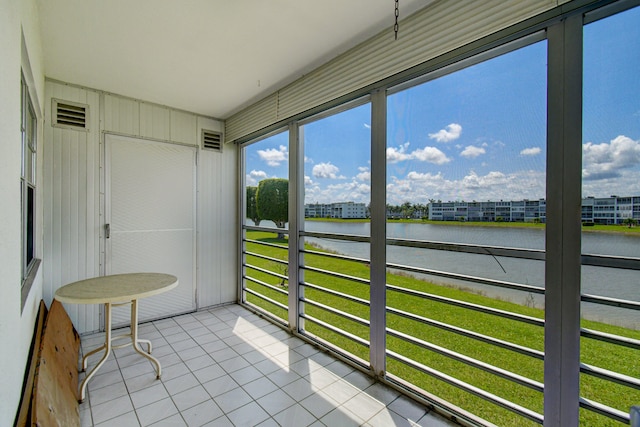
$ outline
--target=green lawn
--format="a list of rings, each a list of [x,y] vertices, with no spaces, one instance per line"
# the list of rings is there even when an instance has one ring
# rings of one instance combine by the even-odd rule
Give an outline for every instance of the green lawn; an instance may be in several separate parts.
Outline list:
[[[542,351],[544,346],[543,328],[389,290],[387,294],[387,306],[537,350]],[[387,327],[539,382],[543,382],[543,362],[517,353],[395,315],[387,314]],[[388,349],[539,413],[543,411],[543,395],[538,392],[388,335],[387,342]],[[423,389],[498,425],[536,425],[512,413],[414,369],[403,363],[387,358],[387,371],[412,383]],[[455,288],[437,285],[406,275],[387,273],[387,284],[543,319],[544,310],[492,298]],[[589,339],[583,338],[581,342],[582,362],[634,377],[640,377],[640,353],[635,350]],[[640,391],[581,374],[581,393],[583,397],[603,403],[628,413],[630,405],[640,403]],[[304,271],[304,281],[363,299],[369,300],[369,285],[316,272]],[[315,255],[305,255],[304,265],[351,276],[369,279],[368,265]],[[367,306],[316,290],[305,287],[304,294],[306,298],[364,319],[370,318]],[[368,328],[354,321],[306,303],[305,313],[368,341]],[[269,289],[247,279],[245,286],[286,305],[288,284],[280,278],[247,267],[246,274],[260,281],[271,284],[280,291]],[[356,343],[307,320],[305,330],[365,360],[369,358],[368,347]],[[247,250],[287,261],[286,239],[278,241],[273,233],[247,232],[248,238],[283,245],[282,249],[247,243]],[[640,331],[589,321],[582,321],[584,327],[640,340]],[[246,263],[271,271],[286,275],[286,265],[248,255]],[[618,425],[612,420],[581,409],[581,424],[592,426]],[[248,295],[248,300],[283,319],[287,320],[287,312],[252,295]]]

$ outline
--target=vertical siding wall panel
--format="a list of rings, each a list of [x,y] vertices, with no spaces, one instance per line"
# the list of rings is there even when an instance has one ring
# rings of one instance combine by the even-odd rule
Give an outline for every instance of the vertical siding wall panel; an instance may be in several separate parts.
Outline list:
[[[170,108],[58,82],[46,81],[46,96],[43,186],[44,231],[43,260],[44,298],[49,305],[57,289],[66,283],[100,275],[100,266],[104,254],[101,236],[103,221],[101,213],[104,208],[104,183],[101,175],[104,164],[102,141],[103,132],[107,132],[199,146],[201,128],[221,132],[225,129],[223,122]],[[236,208],[237,150],[235,146],[225,145],[222,153],[200,149],[198,166],[197,223],[198,238],[197,242],[198,270],[197,278],[198,306],[205,307],[236,300]],[[89,105],[89,132],[51,127],[51,98],[76,102]],[[100,307],[96,305],[78,305],[69,304],[65,307],[80,334],[100,330]]]
[[[141,102],[140,105],[140,133],[142,137],[150,138],[159,140],[168,141],[171,139],[170,124],[171,126],[171,114],[170,110],[164,107],[152,104]]]
[[[199,137],[197,133],[197,118],[195,115],[180,111],[172,110],[170,114],[171,118],[170,124],[171,140],[177,142],[193,145],[198,145]]]
[[[238,179],[237,160],[239,149],[236,144],[228,144],[224,148],[221,171],[224,175],[220,182],[225,184],[219,186],[221,191],[220,216],[220,241],[219,245],[224,249],[220,251],[221,275],[221,296],[222,302],[234,302],[238,300],[237,272],[239,268],[237,256],[237,240],[238,226],[237,221],[238,215],[234,208],[238,205],[237,183]]]
[[[53,82],[46,82],[46,102],[44,154],[44,172],[48,181],[45,185],[44,200],[44,240],[43,271],[45,283],[43,294],[45,301],[50,304],[57,289],[67,283],[98,275],[99,269],[99,255],[98,240],[94,233],[99,219],[99,204],[96,203],[99,179],[99,157],[98,153],[99,131],[99,120],[98,109],[99,96],[96,92]],[[51,97],[89,105],[88,123],[89,131],[56,128],[51,125]],[[79,333],[99,330],[99,307],[95,305],[77,305],[67,304],[66,308]]]
[[[138,101],[108,94],[104,94],[104,130],[135,136],[140,136],[140,107]]]
[[[221,153],[201,149],[198,170],[198,274],[199,286],[198,295],[200,308],[223,303],[236,301],[236,272],[238,267],[235,249],[235,235],[236,227],[235,200],[237,173],[237,150],[235,145],[225,145]],[[214,131],[222,131],[223,126],[221,122],[200,117],[198,121],[198,136],[203,128]]]

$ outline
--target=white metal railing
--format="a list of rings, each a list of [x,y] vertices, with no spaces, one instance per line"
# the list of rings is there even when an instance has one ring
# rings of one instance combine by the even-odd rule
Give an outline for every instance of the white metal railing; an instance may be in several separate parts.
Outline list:
[[[387,335],[541,393],[544,393],[544,384],[526,377],[415,337],[410,334],[387,327]],[[543,423],[543,415],[470,384],[445,374],[401,354],[387,349],[386,356],[537,423]],[[521,345],[388,306],[385,312],[397,316],[486,344],[510,351],[538,360],[544,360],[544,352]],[[492,256],[508,257],[544,261],[544,251],[479,245],[454,244],[403,239],[387,239],[388,245],[469,253]],[[545,327],[543,319],[393,285],[386,284],[387,292],[401,293],[410,296],[524,323],[538,327]],[[306,305],[340,317],[363,327],[370,328],[369,320],[325,304],[321,300],[305,297],[303,291],[298,300],[301,306],[299,317],[363,346],[369,347],[369,341],[320,318],[306,313],[304,309]],[[387,263],[387,269],[427,275],[544,295],[546,291],[541,287],[441,271],[394,263]],[[580,368],[581,373],[640,391],[640,379],[599,367],[581,363]],[[582,258],[583,265],[640,270],[640,258],[619,257],[584,254]],[[583,328],[580,336],[640,351],[640,340]],[[592,400],[580,398],[580,407],[620,422],[629,422],[629,415],[616,409]],[[363,306],[370,307],[369,300],[310,282],[302,280],[297,284],[303,289],[310,289]],[[640,311],[640,302],[583,294],[581,300],[589,303],[612,306],[634,311]],[[299,265],[299,269],[368,286],[370,282],[366,279],[307,265]],[[369,243],[369,238],[365,236],[343,235],[331,233],[301,232],[300,236],[354,242]],[[300,249],[302,256],[311,255],[367,264],[368,259],[309,249]],[[288,307],[242,284],[244,290],[284,310]],[[243,279],[284,295],[288,292],[243,274]],[[243,266],[285,280],[288,276],[243,262]],[[243,251],[247,255],[273,262],[287,263],[281,260],[251,251]],[[245,242],[282,248],[283,246],[246,239]],[[283,230],[254,227],[244,227],[252,230],[278,232]],[[344,349],[336,349],[340,354],[344,354]],[[322,337],[313,337],[327,343]],[[393,381],[393,374],[388,377]]]

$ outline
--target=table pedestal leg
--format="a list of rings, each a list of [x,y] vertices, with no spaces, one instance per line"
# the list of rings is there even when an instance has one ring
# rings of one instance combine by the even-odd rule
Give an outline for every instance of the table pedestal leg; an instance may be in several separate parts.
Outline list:
[[[104,354],[97,364],[86,376],[82,382],[80,388],[80,395],[79,402],[82,403],[85,397],[87,382],[94,376],[97,371],[105,362],[111,351],[111,303],[105,303],[105,345],[91,351],[84,356],[82,362],[82,372],[86,371],[88,357],[103,349],[105,350]]]
[[[133,347],[135,351],[150,360],[156,367],[157,379],[160,379],[161,375],[161,367],[160,363],[157,359],[150,355],[152,348],[150,340],[138,339],[138,309],[137,300],[131,300],[131,338]],[[148,352],[144,352],[139,346],[139,342],[143,342],[147,344]]]

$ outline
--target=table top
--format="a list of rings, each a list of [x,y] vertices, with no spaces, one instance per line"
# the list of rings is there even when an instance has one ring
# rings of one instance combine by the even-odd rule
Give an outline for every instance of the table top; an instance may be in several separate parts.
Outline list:
[[[174,288],[179,284],[176,276],[160,273],[129,273],[96,277],[71,283],[59,288],[55,293],[55,299],[65,303],[86,304],[94,304],[128,302],[137,299],[156,295]]]

